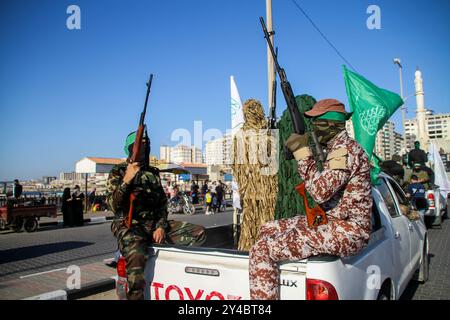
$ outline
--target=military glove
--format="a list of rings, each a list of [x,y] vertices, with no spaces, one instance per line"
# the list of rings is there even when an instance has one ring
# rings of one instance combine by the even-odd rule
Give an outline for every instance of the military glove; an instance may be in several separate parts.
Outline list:
[[[306,133],[302,135],[296,133],[292,133],[286,141],[285,144],[288,149],[292,152],[294,156],[297,161],[301,160],[311,155],[311,152],[308,146],[309,135],[310,134]]]

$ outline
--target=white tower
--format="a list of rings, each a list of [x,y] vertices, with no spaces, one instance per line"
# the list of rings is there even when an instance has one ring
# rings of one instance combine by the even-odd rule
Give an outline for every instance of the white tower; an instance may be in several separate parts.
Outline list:
[[[418,68],[415,73],[415,81],[414,79],[415,86],[416,106],[417,104],[416,116],[417,120],[418,136],[417,138],[420,142],[422,149],[426,149],[427,136],[426,125],[426,111],[424,101],[423,81],[421,72]]]

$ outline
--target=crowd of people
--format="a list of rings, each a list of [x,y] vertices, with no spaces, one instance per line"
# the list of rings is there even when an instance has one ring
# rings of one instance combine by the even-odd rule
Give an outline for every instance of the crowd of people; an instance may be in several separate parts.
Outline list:
[[[214,214],[226,210],[226,202],[225,197],[226,193],[231,191],[227,185],[220,180],[211,182],[207,180],[205,180],[200,188],[197,182],[193,181],[189,188],[192,204],[203,204],[204,206],[206,215]],[[188,191],[186,187],[182,188],[174,182],[167,181],[164,187],[164,191],[169,201],[175,201],[180,196],[180,192],[184,192]]]
[[[391,160],[384,161],[381,166],[382,170],[393,177],[402,187],[410,198],[413,205],[419,212],[424,213],[427,209],[428,205],[426,199],[426,191],[433,188],[434,184],[434,172],[430,167],[425,164],[428,162],[428,157],[426,152],[420,148],[420,142],[416,141],[412,150],[404,156],[394,155]]]

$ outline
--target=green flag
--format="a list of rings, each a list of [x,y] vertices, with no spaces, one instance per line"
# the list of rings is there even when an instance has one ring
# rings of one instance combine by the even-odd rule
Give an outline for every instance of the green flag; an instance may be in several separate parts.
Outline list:
[[[397,94],[387,90],[378,87],[360,75],[349,70],[343,65],[344,76],[347,94],[349,101],[351,111],[353,112],[352,119],[354,130],[355,138],[366,152],[374,168],[371,172],[372,183],[377,183],[378,175],[380,170],[379,165],[379,160],[373,156],[373,151],[375,144],[377,131],[381,129],[394,112],[403,104],[402,98]]]

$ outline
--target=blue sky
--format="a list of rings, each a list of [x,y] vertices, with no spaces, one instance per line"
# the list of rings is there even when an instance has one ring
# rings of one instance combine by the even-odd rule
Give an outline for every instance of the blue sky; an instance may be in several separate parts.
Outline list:
[[[0,180],[39,178],[44,175],[57,175],[62,171],[73,171],[75,162],[86,156],[123,157],[123,141],[129,132],[135,130],[144,101],[145,83],[150,73],[155,73],[147,116],[147,122],[152,140],[152,153],[158,155],[160,144],[176,144],[169,139],[174,129],[184,128],[193,132],[194,120],[202,120],[203,130],[217,128],[224,132],[230,125],[229,76],[234,74],[242,100],[257,97],[267,109],[266,48],[258,18],[265,15],[265,0],[127,1],[123,0],[71,1],[39,0],[33,1],[5,0],[0,2],[0,124],[2,135],[0,153]],[[383,88],[399,92],[398,68],[391,62],[394,57],[400,57],[404,66],[405,96],[414,93],[414,71],[418,65],[423,71],[426,106],[438,112],[448,112],[450,104],[449,78],[450,74],[450,27],[450,2],[446,0],[382,1],[349,0],[345,1],[317,0],[297,0],[319,27],[361,74]],[[319,99],[333,97],[347,103],[341,67],[343,62],[319,35],[290,0],[273,0],[273,17],[280,60],[296,94],[308,93]],[[375,4],[381,8],[381,30],[370,30],[366,28],[367,6]],[[71,3],[81,7],[81,30],[66,29],[67,8]],[[410,118],[414,117],[415,100],[413,95],[407,102]],[[282,112],[285,104],[279,89],[278,114]],[[400,111],[392,119],[399,125]]]

